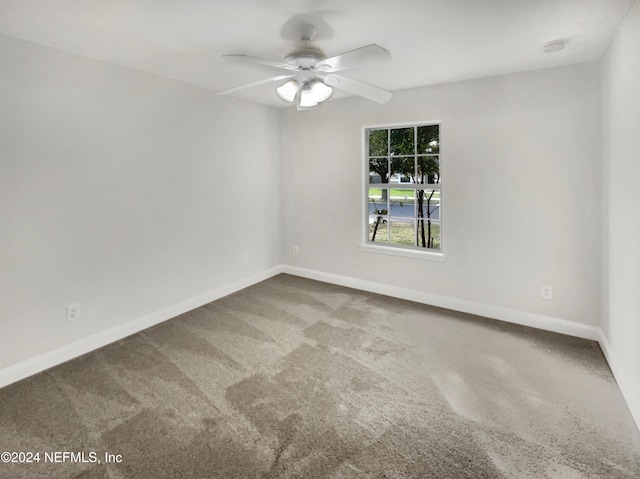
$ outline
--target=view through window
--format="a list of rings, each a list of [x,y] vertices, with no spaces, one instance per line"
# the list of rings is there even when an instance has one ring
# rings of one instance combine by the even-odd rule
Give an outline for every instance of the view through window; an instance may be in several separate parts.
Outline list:
[[[440,127],[437,123],[411,126],[374,127],[365,129],[367,149],[367,194],[368,210],[367,215],[368,243],[423,250],[441,251],[441,189],[440,160]]]

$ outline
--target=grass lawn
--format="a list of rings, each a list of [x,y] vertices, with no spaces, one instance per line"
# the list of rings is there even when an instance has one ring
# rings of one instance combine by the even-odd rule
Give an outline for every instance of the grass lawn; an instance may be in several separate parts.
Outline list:
[[[400,189],[390,189],[390,194],[391,198],[413,199],[415,197],[414,190]],[[369,198],[378,199],[382,197],[382,190],[379,188],[369,188]],[[436,190],[433,196],[432,200],[440,198],[440,192]],[[429,189],[425,191],[430,191]]]
[[[407,246],[414,246],[415,242],[416,234],[413,223],[396,222],[392,222],[390,229],[388,223],[380,223],[376,236],[375,243],[386,244],[391,244]],[[431,223],[431,237],[433,237],[434,249],[440,250],[440,225]],[[369,228],[369,239],[372,236],[375,225],[373,223]],[[425,223],[425,236],[427,233],[427,227]]]

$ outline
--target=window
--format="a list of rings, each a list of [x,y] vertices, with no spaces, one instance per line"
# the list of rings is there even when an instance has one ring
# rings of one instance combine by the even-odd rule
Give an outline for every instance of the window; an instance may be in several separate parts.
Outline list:
[[[442,203],[440,165],[440,124],[423,124],[407,126],[373,127],[364,129],[365,138],[366,202],[365,226],[367,237],[364,248],[375,252],[377,246],[380,252],[402,252],[406,251],[440,253],[442,249],[441,232],[441,207]]]

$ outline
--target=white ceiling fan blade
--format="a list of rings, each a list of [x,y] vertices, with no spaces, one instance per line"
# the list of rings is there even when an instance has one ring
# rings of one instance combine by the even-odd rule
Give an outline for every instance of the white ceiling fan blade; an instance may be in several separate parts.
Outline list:
[[[286,74],[284,75],[280,75],[270,78],[251,83],[225,90],[217,92],[216,95],[223,95],[231,93],[256,86],[267,83],[272,82],[276,82],[292,78],[297,75],[291,74]]]
[[[368,99],[378,103],[387,103],[392,97],[393,93],[377,87],[336,74],[328,74],[326,75],[317,75],[324,80],[326,85],[347,91],[348,92]]]
[[[269,60],[242,54],[226,54],[221,57],[233,60],[249,63],[261,64],[287,70],[296,71],[299,69],[294,65],[282,62]]]
[[[366,46],[349,51],[336,56],[319,61],[316,65],[317,69],[332,72],[340,71],[361,66],[367,63],[392,59],[390,53],[385,49],[375,44],[371,44]]]

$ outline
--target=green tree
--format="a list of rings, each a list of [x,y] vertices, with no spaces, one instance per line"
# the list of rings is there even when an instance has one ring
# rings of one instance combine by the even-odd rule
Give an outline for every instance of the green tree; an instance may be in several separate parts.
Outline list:
[[[432,210],[430,205],[436,190],[432,190],[427,194],[427,190],[421,189],[417,191],[417,211],[418,215],[417,244],[423,247],[434,248],[434,239],[432,235],[432,228],[431,215],[439,206]],[[438,125],[431,125],[417,128],[417,153],[427,155],[439,155],[439,129]],[[439,163],[439,156],[417,156],[417,183],[422,184],[433,184],[438,183],[440,178]],[[425,232],[425,222],[427,230]]]
[[[388,129],[383,129],[381,130],[373,130],[369,132],[369,171],[375,173],[380,177],[381,183],[388,183],[390,178],[388,151]],[[386,201],[388,197],[387,190],[383,189],[382,192],[382,200]]]

